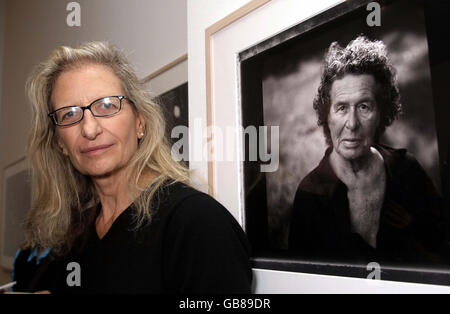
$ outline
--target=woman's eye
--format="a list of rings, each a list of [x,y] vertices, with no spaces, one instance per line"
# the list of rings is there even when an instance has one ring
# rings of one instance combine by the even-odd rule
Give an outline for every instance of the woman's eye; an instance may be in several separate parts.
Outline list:
[[[64,121],[64,120],[72,118],[74,116],[74,112],[72,111],[68,111],[70,112],[65,113],[62,118],[62,121]]]
[[[104,102],[101,104],[101,108],[104,110],[117,110],[118,106],[113,102]]]
[[[363,103],[359,105],[359,108],[363,111],[369,111],[371,109],[370,105],[366,103]]]

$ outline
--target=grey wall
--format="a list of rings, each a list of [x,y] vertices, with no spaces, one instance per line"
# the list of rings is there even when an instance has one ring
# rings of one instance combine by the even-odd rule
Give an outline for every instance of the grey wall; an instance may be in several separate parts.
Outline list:
[[[1,108],[2,90],[3,74],[2,76],[3,70],[3,65],[4,45],[5,22],[6,12],[5,14],[6,8],[6,0],[0,0],[0,108]],[[0,111],[0,119],[1,117],[1,110]]]

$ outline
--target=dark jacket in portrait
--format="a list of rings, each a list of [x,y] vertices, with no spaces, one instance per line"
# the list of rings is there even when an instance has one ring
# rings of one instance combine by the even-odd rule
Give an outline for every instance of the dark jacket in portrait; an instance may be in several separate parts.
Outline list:
[[[358,263],[381,262],[390,264],[429,265],[445,264],[447,259],[446,238],[447,229],[442,200],[432,182],[415,158],[404,149],[395,149],[377,144],[376,148],[383,156],[386,172],[386,186],[384,202],[381,209],[376,249],[367,244],[360,235],[352,231],[346,185],[338,179],[330,164],[331,149],[327,150],[319,165],[303,179],[297,190],[293,207],[289,238],[289,250],[295,256],[318,260],[342,261]]]

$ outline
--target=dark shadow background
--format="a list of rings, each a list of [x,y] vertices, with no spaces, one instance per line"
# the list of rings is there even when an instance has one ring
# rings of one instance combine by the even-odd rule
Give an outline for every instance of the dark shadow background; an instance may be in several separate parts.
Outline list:
[[[186,82],[156,97],[155,100],[161,107],[166,121],[166,138],[173,144],[178,140],[177,138],[173,139],[171,137],[171,133],[173,128],[180,125],[188,127],[189,122],[188,112],[189,114],[188,99],[188,83]],[[183,149],[186,148],[187,150],[186,154],[189,155],[189,139],[187,138],[184,143],[187,143],[180,150],[180,154],[184,153]],[[184,162],[188,165],[188,159]]]

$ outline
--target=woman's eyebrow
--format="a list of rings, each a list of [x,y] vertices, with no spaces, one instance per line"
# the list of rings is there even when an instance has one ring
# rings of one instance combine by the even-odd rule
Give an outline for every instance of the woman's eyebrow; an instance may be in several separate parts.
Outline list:
[[[356,103],[363,102],[375,102],[376,100],[374,96],[370,95],[362,95],[361,97],[357,98],[355,98],[356,102],[355,100]],[[341,104],[349,104],[350,102],[349,100],[343,99],[339,99],[336,101],[331,103],[332,105]]]
[[[375,103],[375,101],[376,101],[374,97],[370,96],[366,96],[361,98],[358,100],[358,103],[365,102]]]
[[[350,103],[347,101],[340,100],[335,102],[334,101],[331,105],[333,106],[342,105],[347,105]]]

